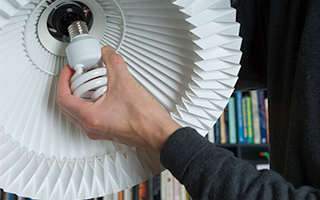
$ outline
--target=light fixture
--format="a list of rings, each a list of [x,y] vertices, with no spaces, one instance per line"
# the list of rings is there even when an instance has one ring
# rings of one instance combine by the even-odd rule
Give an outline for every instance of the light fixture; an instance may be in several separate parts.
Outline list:
[[[63,0],[21,0],[15,1],[5,0],[1,2],[0,27],[0,188],[19,195],[39,199],[82,199],[96,197],[116,192],[133,186],[150,178],[163,170],[158,157],[151,151],[108,141],[92,141],[62,114],[55,102],[57,81],[61,69],[67,62],[65,50],[70,40],[67,35],[60,34],[48,23],[52,11],[67,1]],[[218,119],[233,92],[239,69],[241,38],[238,37],[239,24],[235,22],[235,10],[231,8],[229,0],[92,0],[76,0],[75,3],[80,5],[86,14],[86,21],[90,35],[100,41],[100,46],[109,45],[123,56],[131,73],[162,105],[179,124],[196,128],[203,137]]]

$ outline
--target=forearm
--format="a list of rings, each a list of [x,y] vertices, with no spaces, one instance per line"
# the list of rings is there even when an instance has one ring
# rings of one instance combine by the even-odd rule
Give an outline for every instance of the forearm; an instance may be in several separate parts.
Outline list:
[[[198,134],[196,131],[190,128],[184,128],[177,131],[171,136],[165,145],[161,153],[161,161],[164,167],[168,168],[177,179],[186,186],[187,190],[194,199],[285,199],[305,199],[303,198],[315,199],[320,198],[320,191],[307,186],[296,189],[289,183],[284,180],[280,175],[272,171],[258,171],[250,164],[242,160],[235,158],[231,152],[217,147]]]

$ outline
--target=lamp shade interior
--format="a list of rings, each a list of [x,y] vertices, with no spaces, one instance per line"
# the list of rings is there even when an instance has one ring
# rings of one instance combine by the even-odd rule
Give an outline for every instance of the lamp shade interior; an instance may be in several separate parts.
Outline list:
[[[68,62],[64,52],[68,42],[54,38],[54,31],[47,24],[51,11],[67,0],[14,0],[3,0],[1,4],[0,27],[0,188],[20,196],[42,199],[86,199],[118,192],[142,182],[154,176],[163,170],[158,157],[154,152],[141,148],[128,146],[111,141],[91,140],[76,126],[69,121],[60,111],[56,101],[57,83],[61,69]],[[174,119],[183,126],[194,127],[203,137],[207,134],[221,114],[234,90],[240,68],[239,62],[241,57],[239,30],[239,24],[235,22],[236,11],[231,7],[229,0],[78,0],[92,15],[89,34],[99,40],[101,47],[107,45],[113,47],[124,58],[131,75],[154,96]]]

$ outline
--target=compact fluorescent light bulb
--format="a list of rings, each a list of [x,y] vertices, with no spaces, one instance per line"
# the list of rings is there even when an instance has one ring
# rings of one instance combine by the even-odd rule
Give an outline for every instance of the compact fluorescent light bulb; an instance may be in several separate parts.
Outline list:
[[[103,66],[101,58],[101,49],[99,41],[89,35],[87,26],[85,22],[80,20],[76,20],[68,27],[68,31],[71,39],[70,43],[66,49],[67,58],[70,66],[75,72],[70,81],[71,83],[71,89],[74,95],[84,100],[89,99],[95,101],[101,97],[107,89],[107,76],[106,68]]]

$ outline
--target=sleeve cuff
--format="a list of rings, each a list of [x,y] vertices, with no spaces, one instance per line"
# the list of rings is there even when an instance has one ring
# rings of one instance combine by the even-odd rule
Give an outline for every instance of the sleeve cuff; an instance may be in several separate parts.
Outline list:
[[[215,145],[203,137],[194,129],[189,127],[184,127],[186,128],[181,128],[174,132],[165,144],[161,152],[160,156],[160,160],[163,166],[171,171],[172,174],[181,182],[183,178],[184,172],[194,156],[194,153],[204,148],[215,148]]]

